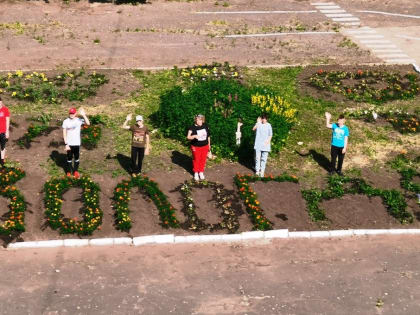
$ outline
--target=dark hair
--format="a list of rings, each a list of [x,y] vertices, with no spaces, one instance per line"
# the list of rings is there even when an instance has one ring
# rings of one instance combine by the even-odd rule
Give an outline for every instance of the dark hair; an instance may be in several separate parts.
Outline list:
[[[344,114],[340,114],[339,117],[339,119],[345,119],[345,118]]]
[[[266,113],[262,113],[261,115],[261,119],[268,119],[268,114]]]

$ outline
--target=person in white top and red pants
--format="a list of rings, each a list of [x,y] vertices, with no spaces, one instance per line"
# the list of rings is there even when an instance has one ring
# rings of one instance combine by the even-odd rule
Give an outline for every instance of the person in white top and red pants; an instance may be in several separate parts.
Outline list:
[[[0,145],[1,153],[0,166],[3,167],[4,165],[5,155],[6,149],[5,151],[6,142],[8,141],[9,137],[10,117],[10,113],[8,108],[2,103],[2,99],[0,97]]]

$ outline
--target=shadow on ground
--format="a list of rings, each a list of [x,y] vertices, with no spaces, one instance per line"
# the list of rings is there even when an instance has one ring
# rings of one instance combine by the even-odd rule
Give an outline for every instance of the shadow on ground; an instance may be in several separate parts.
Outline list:
[[[57,150],[53,150],[51,154],[50,155],[51,160],[60,168],[62,168],[64,173],[65,173],[67,165],[67,155],[63,153],[59,153]]]
[[[191,174],[193,174],[192,165],[192,158],[188,155],[182,153],[178,151],[172,151],[171,162],[183,168],[188,172]]]
[[[319,153],[315,150],[311,149],[308,153],[303,153],[296,151],[295,151],[299,156],[303,157],[312,156],[312,158],[316,161],[319,166],[328,172],[330,170],[330,166],[331,164],[329,159],[323,154]]]

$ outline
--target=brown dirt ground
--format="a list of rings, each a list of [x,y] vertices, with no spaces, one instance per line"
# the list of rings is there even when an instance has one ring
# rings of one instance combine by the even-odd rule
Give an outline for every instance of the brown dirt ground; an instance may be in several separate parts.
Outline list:
[[[300,187],[298,184],[283,182],[284,183],[270,182],[265,183],[261,182],[258,182],[252,185],[257,194],[262,208],[266,216],[273,224],[273,229],[282,229],[287,228],[291,231],[302,230],[314,230],[319,229],[318,225],[311,221],[306,208],[306,203],[301,194]]]
[[[300,24],[311,30],[316,26],[320,30],[332,29],[333,22],[320,13],[308,14],[218,15],[194,14],[200,11],[277,10],[314,10],[307,1],[301,2],[286,0],[279,3],[267,0],[255,2],[243,1],[231,1],[228,8],[214,5],[214,1],[183,2],[155,1],[151,4],[134,6],[130,5],[117,6],[107,3],[90,3],[83,1],[67,4],[57,0],[53,0],[48,4],[40,1],[0,2],[0,18],[4,24],[19,22],[23,25],[22,35],[11,29],[0,30],[0,69],[51,69],[56,67],[121,68],[186,66],[224,60],[237,65],[268,64],[317,64],[321,63],[342,64],[380,62],[377,58],[370,55],[366,50],[337,47],[344,37],[340,33],[325,35],[292,35],[277,37],[231,39],[214,37],[213,34],[230,33],[260,33],[265,28],[280,26],[286,27]]]
[[[419,26],[418,19],[395,16],[383,15],[369,13],[357,12],[363,10],[384,12],[420,16],[420,4],[418,1],[404,0],[393,1],[373,0],[337,0],[335,2],[347,11],[360,18],[363,24],[372,27],[387,27],[391,26],[396,27]]]

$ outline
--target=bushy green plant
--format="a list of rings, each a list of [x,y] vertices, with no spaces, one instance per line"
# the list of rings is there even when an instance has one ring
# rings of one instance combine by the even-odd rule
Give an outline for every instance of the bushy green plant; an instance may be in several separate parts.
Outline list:
[[[263,107],[251,101],[257,95],[265,95],[275,99],[275,94],[263,87],[248,87],[234,80],[221,79],[194,83],[188,90],[177,86],[161,96],[161,101],[159,110],[153,117],[165,136],[179,140],[187,144],[186,136],[188,128],[193,124],[194,116],[199,113],[204,114],[211,133],[212,152],[224,158],[236,159],[241,154],[249,155],[253,148],[255,134],[252,130],[258,116],[265,112],[270,113],[269,121],[273,127],[272,152],[278,152],[286,140],[289,132],[295,120],[296,111],[294,111],[292,117],[279,109],[280,103],[275,108],[268,105]],[[236,134],[238,121],[243,121],[242,131],[241,146],[236,145]],[[284,102],[284,106],[288,103]]]

